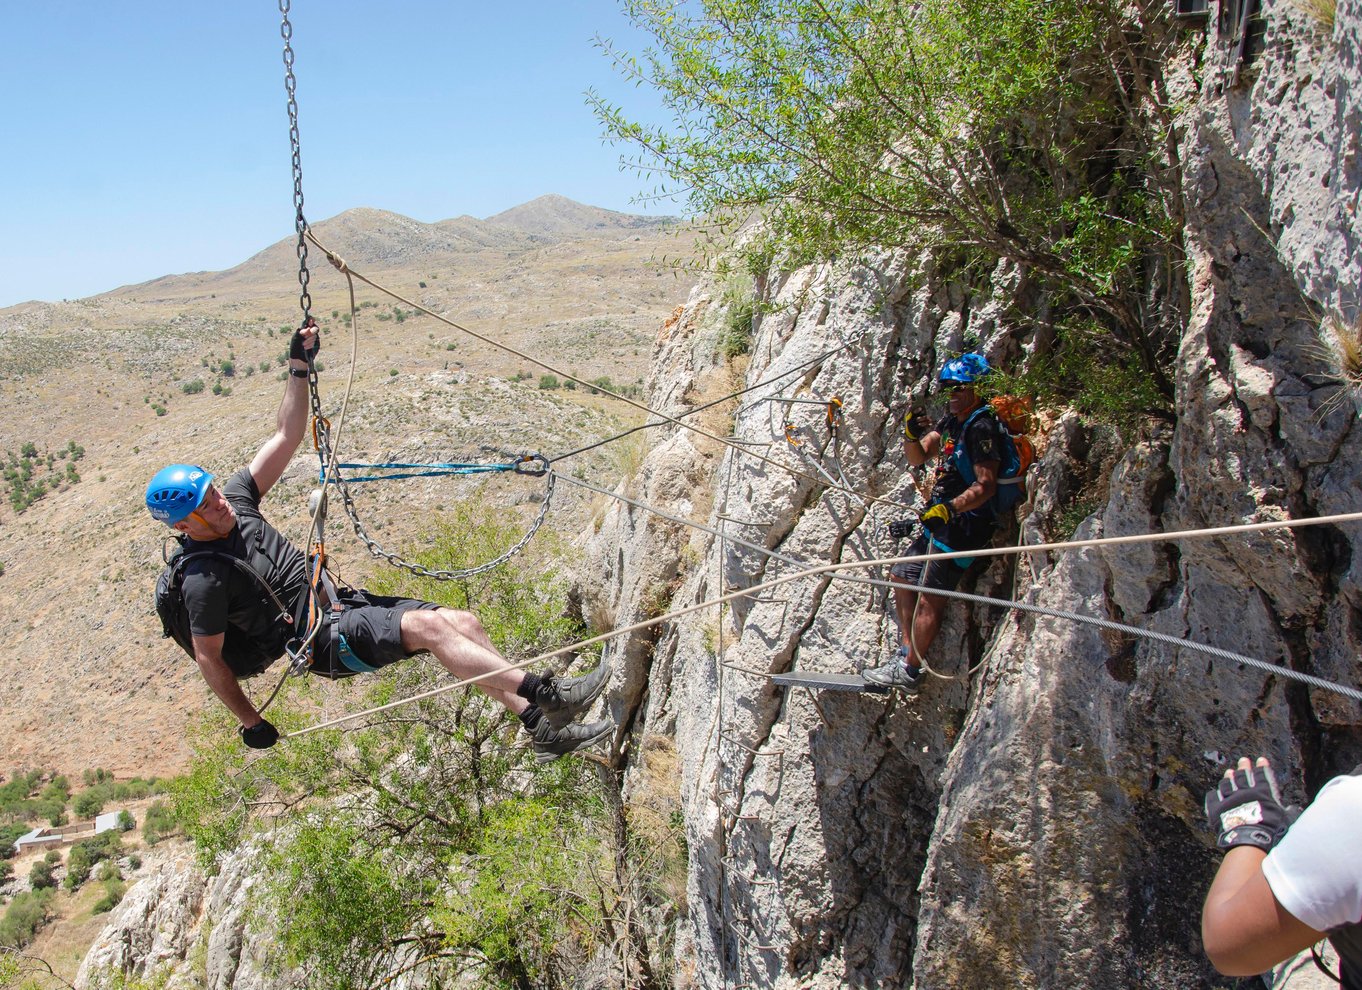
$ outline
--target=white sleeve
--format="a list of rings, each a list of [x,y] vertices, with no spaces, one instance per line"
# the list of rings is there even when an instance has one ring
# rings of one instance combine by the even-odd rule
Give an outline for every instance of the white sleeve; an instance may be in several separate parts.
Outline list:
[[[1362,921],[1362,826],[1362,776],[1340,776],[1329,782],[1263,862],[1262,871],[1278,903],[1297,919],[1317,931],[1325,932],[1342,925]]]

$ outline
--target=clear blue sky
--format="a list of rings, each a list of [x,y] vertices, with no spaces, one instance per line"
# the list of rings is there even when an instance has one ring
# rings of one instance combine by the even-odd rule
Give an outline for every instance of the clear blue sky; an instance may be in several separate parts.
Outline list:
[[[77,298],[167,274],[228,268],[293,232],[292,186],[279,12],[275,0],[0,2],[0,307],[31,299]],[[634,52],[644,46],[612,0],[483,2],[420,0],[295,0],[292,6],[306,216],[313,224],[357,205],[387,209],[428,222],[465,214],[484,217],[549,192],[613,210],[675,212],[675,206],[646,208],[629,203],[648,184],[617,167],[621,149],[607,146],[582,94],[593,86],[648,119],[659,113],[652,92],[622,81],[592,41],[599,34]]]

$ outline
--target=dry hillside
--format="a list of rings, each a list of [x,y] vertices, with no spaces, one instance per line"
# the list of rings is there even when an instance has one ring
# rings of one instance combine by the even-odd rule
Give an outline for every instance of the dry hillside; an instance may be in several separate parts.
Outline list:
[[[291,236],[228,271],[169,276],[81,301],[25,304],[0,311],[0,450],[9,471],[26,459],[34,470],[26,485],[57,475],[67,480],[19,513],[8,497],[16,485],[6,479],[0,510],[0,657],[4,672],[0,767],[50,767],[70,772],[101,765],[120,774],[173,772],[185,762],[184,713],[208,699],[195,670],[161,633],[149,596],[160,565],[162,534],[141,508],[146,477],[164,463],[189,459],[226,473],[241,465],[272,428],[287,337],[298,318],[296,260]],[[551,195],[485,220],[463,217],[429,225],[375,209],[356,209],[313,226],[317,237],[359,271],[419,304],[588,380],[605,376],[623,386],[643,377],[658,328],[689,287],[653,259],[684,254],[688,244],[658,221],[600,210]],[[629,407],[578,391],[539,389],[540,370],[359,284],[356,376],[341,443],[346,456],[358,459],[464,459],[481,445],[558,454],[638,420]],[[401,547],[450,504],[475,490],[469,481],[424,479],[363,488],[365,521],[381,541]],[[313,310],[323,323],[322,390],[328,415],[338,412],[349,366],[351,337],[345,279],[313,250]],[[274,518],[286,532],[301,535],[307,494],[315,479],[316,457],[305,449],[271,499]],[[357,581],[374,565],[339,519],[332,524],[333,553],[346,577]],[[561,485],[549,526],[570,535],[589,510],[577,492]],[[540,489],[506,481],[489,496],[523,514]],[[608,449],[570,462],[586,477],[604,481],[615,470]]]

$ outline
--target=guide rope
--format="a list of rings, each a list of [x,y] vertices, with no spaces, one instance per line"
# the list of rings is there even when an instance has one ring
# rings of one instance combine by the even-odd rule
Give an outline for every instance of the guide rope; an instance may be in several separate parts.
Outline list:
[[[677,420],[692,416],[743,395],[802,372],[821,363],[831,357],[850,347],[860,340],[850,340],[792,368],[759,382],[678,414]],[[669,424],[667,420],[650,421],[584,446],[550,458],[551,463],[556,463],[624,438],[640,431]]]
[[[843,571],[925,561],[929,555],[923,554],[817,565],[626,626],[487,672],[383,705],[326,721],[286,734],[287,739],[326,729],[472,685],[508,669],[519,669],[581,650],[593,645],[736,600],[753,596],[796,581],[825,574],[860,583],[884,585],[890,582],[839,574]],[[1178,648],[1200,652],[1362,702],[1361,690],[1216,647],[1107,620],[1026,603],[918,587],[919,591],[1000,606],[1132,634]],[[966,552],[943,552],[930,555],[931,559],[944,560],[967,556],[997,556],[1192,539],[1362,521],[1362,512],[1320,517],[1263,522],[1162,533],[1152,533],[992,548]],[[765,553],[774,553],[747,541],[742,544]],[[690,526],[701,526],[675,517],[669,517]],[[592,487],[601,493],[616,497],[613,493]],[[724,538],[739,543],[735,537],[725,534]],[[576,485],[583,482],[563,476]]]
[[[574,383],[631,406],[649,415],[692,432],[730,448],[743,449],[732,440],[722,437],[673,416],[654,409],[638,401],[575,376],[565,370],[546,363],[517,348],[462,325],[441,315],[352,269],[345,260],[325,246],[309,229],[305,235],[317,247],[324,252],[331,264],[344,274],[355,278],[393,299],[450,327]],[[747,455],[778,469],[821,486],[827,486],[861,498],[865,498],[906,510],[907,506],[879,496],[865,495],[839,485],[829,485],[826,481],[749,449]]]

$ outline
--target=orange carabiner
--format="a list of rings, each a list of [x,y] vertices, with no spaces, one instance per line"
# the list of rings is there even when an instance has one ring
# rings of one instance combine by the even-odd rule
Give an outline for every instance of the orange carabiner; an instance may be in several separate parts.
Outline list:
[[[329,420],[323,417],[314,417],[312,423],[312,434],[314,445],[314,449],[320,451],[321,446],[319,426],[329,432],[330,425]]]

